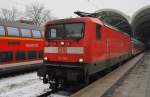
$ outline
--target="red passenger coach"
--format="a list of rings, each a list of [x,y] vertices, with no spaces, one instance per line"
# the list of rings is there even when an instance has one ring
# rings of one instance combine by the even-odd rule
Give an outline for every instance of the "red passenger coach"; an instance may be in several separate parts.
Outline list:
[[[50,83],[50,85],[52,89],[56,89],[57,88],[59,83],[64,83],[70,81],[76,81],[85,83],[89,83],[90,78],[95,74],[103,70],[111,67],[122,61],[126,60],[130,58],[131,58],[131,48],[132,50],[131,43],[131,37],[127,34],[118,30],[117,29],[103,23],[98,19],[90,17],[82,17],[78,18],[66,19],[50,21],[45,25],[45,31],[46,45],[44,49],[44,59],[43,68],[38,71],[38,75],[43,78],[43,82],[46,83]]]
[[[35,26],[31,24],[27,24],[18,22],[12,22],[0,21],[0,57],[0,71],[7,70],[8,68],[8,70],[14,69],[14,67],[21,69],[23,67],[24,69],[27,65],[29,68],[29,65],[37,63],[41,63],[42,62],[43,50],[44,44],[44,40],[41,31],[40,27]],[[12,68],[13,66],[13,69]]]
[[[136,39],[132,38],[132,55],[134,56],[144,51],[144,43],[143,43],[140,41]]]

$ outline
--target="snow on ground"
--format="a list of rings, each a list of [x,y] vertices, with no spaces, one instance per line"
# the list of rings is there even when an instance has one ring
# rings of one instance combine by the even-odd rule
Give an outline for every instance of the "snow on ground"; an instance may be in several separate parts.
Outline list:
[[[0,79],[0,97],[35,97],[47,91],[48,91],[48,89],[49,85],[47,83],[46,85],[41,82],[43,81],[39,80],[39,78],[37,76],[36,72],[32,73],[30,73],[17,76],[10,77],[6,78]]]

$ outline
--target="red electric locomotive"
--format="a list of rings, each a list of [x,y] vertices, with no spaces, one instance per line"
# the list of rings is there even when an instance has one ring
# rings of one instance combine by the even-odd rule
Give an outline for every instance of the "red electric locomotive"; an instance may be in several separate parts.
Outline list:
[[[43,53],[44,42],[43,35],[42,35],[40,27],[35,26],[35,25],[23,23],[17,22],[8,22],[1,20],[0,23],[0,43],[1,41],[0,48],[0,72],[12,71],[17,70],[25,69],[26,67],[30,68],[31,64],[34,66],[33,64],[38,63],[42,63]]]
[[[44,59],[43,68],[38,71],[38,76],[42,78],[44,83],[49,83],[52,89],[56,89],[59,85],[57,84],[70,81],[77,81],[87,83],[89,83],[90,77],[95,74],[103,70],[111,67],[116,64],[120,62],[128,59],[131,58],[132,54],[132,44],[130,35],[129,35],[101,22],[99,19],[90,17],[78,17],[80,18],[76,18],[57,20],[49,21],[45,26],[45,33],[46,45],[44,49]]]

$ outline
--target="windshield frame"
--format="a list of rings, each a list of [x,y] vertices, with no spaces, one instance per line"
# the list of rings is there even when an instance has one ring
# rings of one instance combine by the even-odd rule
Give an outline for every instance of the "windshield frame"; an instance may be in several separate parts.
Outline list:
[[[64,23],[50,24],[46,25],[45,30],[45,35],[44,33],[45,39],[50,40],[65,40],[69,39],[74,40],[78,40],[83,39],[83,38],[85,34],[85,23],[83,22],[74,22],[70,23]],[[64,36],[60,38],[58,37],[54,37],[56,38],[48,37],[50,38],[47,37],[48,29],[49,26],[62,25],[63,25],[64,34],[65,34],[66,31],[64,30],[66,30],[65,27],[66,24],[76,24],[79,23],[83,24],[83,32],[81,34],[83,35],[80,37],[66,37],[66,35],[63,35]]]

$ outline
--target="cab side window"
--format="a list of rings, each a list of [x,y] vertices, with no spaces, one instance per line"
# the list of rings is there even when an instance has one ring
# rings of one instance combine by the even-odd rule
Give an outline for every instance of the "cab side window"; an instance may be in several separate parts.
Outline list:
[[[99,40],[101,39],[101,25],[97,24],[96,27],[96,39]]]

